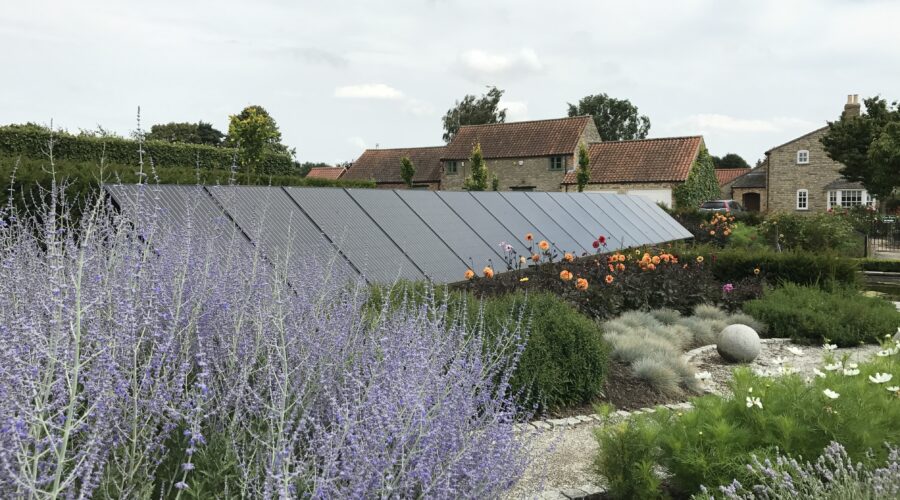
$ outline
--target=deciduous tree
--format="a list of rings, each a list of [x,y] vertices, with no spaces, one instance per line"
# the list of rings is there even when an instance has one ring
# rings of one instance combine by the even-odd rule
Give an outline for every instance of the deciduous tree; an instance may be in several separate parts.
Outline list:
[[[266,152],[293,152],[281,143],[281,134],[275,121],[262,106],[252,105],[243,109],[240,114],[230,116],[228,135],[226,140],[229,145],[240,148],[241,154],[241,162],[248,175],[254,173]]]
[[[504,123],[506,118],[506,109],[499,109],[499,102],[504,92],[496,87],[490,87],[490,90],[479,98],[473,95],[467,95],[460,101],[456,101],[455,105],[449,109],[443,118],[443,125],[444,131],[443,138],[445,142],[449,143],[462,125],[475,125],[495,123]]]
[[[480,144],[476,143],[469,158],[471,169],[471,175],[466,178],[464,182],[464,189],[471,191],[487,191],[489,179],[487,168],[483,158],[482,150]]]
[[[638,139],[646,138],[650,128],[650,121],[647,116],[639,115],[638,108],[627,99],[617,99],[603,93],[595,95],[589,95],[582,98],[577,105],[568,104],[568,117],[587,115],[592,116],[602,140],[607,141]]]
[[[412,188],[413,184],[413,178],[415,174],[415,169],[414,165],[412,161],[408,156],[401,157],[401,177],[404,183],[408,188]]]

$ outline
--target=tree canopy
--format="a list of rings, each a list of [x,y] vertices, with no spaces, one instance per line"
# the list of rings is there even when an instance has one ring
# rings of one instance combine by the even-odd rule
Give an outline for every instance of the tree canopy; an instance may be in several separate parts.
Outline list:
[[[196,123],[180,122],[172,122],[164,124],[156,124],[151,127],[150,132],[146,134],[145,138],[149,140],[158,140],[176,143],[201,144],[216,146],[221,145],[224,137],[223,133],[215,128],[209,123],[200,121]]]
[[[828,130],[821,141],[829,157],[843,165],[840,171],[843,177],[852,182],[860,182],[869,193],[881,198],[887,198],[900,184],[900,107],[897,102],[889,104],[882,98],[875,96],[864,100],[866,113],[860,116],[842,116],[839,120],[828,123]]]
[[[650,121],[647,116],[639,115],[638,108],[627,99],[616,99],[603,93],[585,96],[575,105],[568,103],[568,117],[587,115],[592,116],[602,140],[607,141],[639,139],[645,139],[650,129]]]
[[[460,101],[456,101],[453,107],[448,110],[443,118],[443,125],[444,131],[443,138],[448,144],[462,125],[477,125],[495,123],[504,123],[506,118],[506,109],[499,109],[499,103],[504,91],[495,87],[490,87],[489,91],[479,98],[474,95],[467,95]]]
[[[294,154],[294,150],[289,148],[281,143],[282,136],[275,121],[262,106],[252,105],[243,109],[241,113],[229,117],[229,128],[226,143],[230,146],[239,148],[241,152],[241,162],[248,174],[254,172],[266,152],[270,152]]]
[[[735,153],[728,153],[722,157],[712,156],[713,161],[715,168],[721,169],[738,168],[750,168],[750,165],[739,155]]]

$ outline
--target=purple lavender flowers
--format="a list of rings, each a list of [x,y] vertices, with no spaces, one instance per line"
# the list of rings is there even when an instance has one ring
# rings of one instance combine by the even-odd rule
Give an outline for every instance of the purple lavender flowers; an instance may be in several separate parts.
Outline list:
[[[524,469],[523,441],[512,434],[516,411],[506,384],[517,359],[494,345],[522,344],[523,331],[492,332],[490,340],[477,327],[450,316],[441,301],[371,311],[364,286],[330,282],[321,264],[304,255],[288,269],[267,263],[264,249],[246,247],[225,220],[209,221],[192,214],[181,228],[167,225],[154,206],[155,191],[148,185],[142,205],[147,212],[136,218],[117,213],[102,199],[85,206],[79,225],[73,225],[68,212],[54,203],[32,218],[0,211],[0,409],[0,497],[89,497],[99,492],[110,497],[178,496],[199,489],[251,497],[414,497],[445,498],[495,496],[511,486]],[[209,478],[200,455],[215,445],[236,473],[227,479]]]

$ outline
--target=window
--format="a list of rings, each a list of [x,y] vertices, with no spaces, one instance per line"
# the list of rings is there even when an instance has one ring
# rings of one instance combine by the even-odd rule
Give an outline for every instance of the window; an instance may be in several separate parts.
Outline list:
[[[804,189],[797,190],[796,199],[796,206],[797,210],[808,210],[809,200],[808,190]]]
[[[838,195],[839,191],[829,191],[828,194],[828,208],[830,209],[839,206],[838,199]]]
[[[556,171],[563,170],[565,165],[565,157],[561,156],[555,156],[550,158],[550,171]]]
[[[850,207],[859,206],[863,204],[863,190],[843,190],[839,192],[841,193],[840,200],[841,200],[840,205],[843,207]]]
[[[807,150],[801,150],[797,152],[796,159],[796,163],[799,164],[808,164],[809,162],[809,151]]]
[[[459,162],[455,161],[448,161],[446,164],[446,173],[449,174],[457,174],[458,172]]]
[[[528,192],[533,192],[535,188],[534,186],[511,186],[510,189],[511,191]]]

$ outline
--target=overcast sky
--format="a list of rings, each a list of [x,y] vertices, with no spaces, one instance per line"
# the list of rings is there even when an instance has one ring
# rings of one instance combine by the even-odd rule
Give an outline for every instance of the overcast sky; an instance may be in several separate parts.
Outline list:
[[[456,0],[328,1],[196,1],[0,0],[0,123],[32,121],[55,124],[71,131],[100,125],[123,134],[135,128],[137,106],[141,106],[143,124],[204,120],[225,131],[229,115],[252,103],[264,106],[276,118],[286,143],[296,148],[299,160],[335,162],[355,159],[364,148],[441,145],[441,115],[466,93],[482,94],[488,84],[504,88],[509,121],[564,117],[567,103],[596,92],[629,99],[652,120],[651,137],[703,134],[713,155],[736,151],[752,163],[768,149],[837,118],[849,93],[900,98],[900,2],[833,0],[675,1]]]

